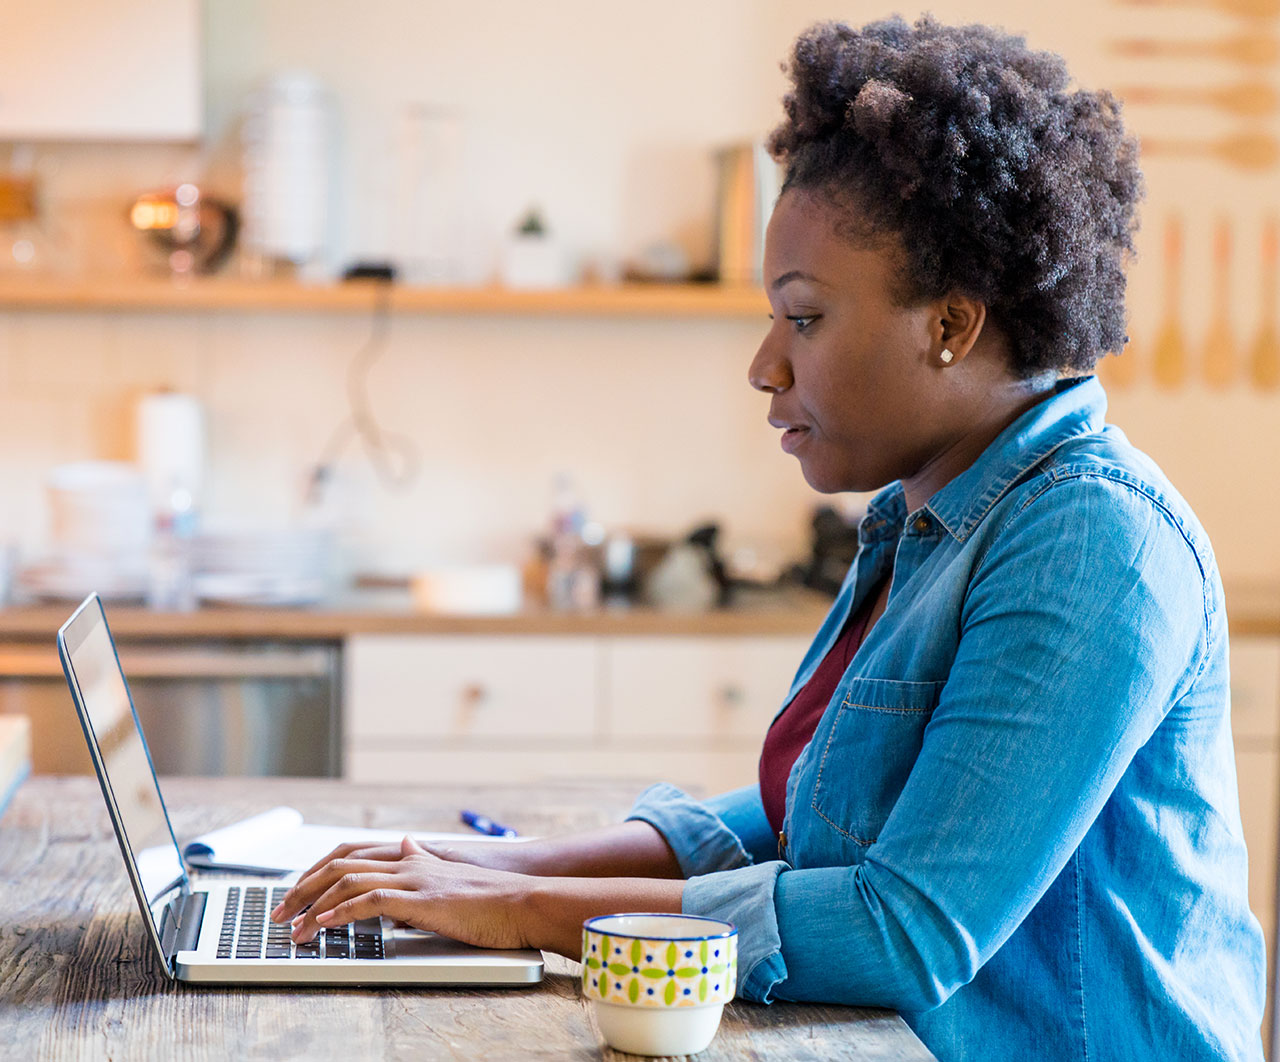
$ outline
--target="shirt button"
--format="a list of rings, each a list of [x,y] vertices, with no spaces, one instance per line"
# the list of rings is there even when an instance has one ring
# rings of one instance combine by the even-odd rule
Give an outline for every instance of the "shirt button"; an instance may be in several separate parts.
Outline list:
[[[930,526],[930,522],[927,517],[922,516],[914,522],[914,529],[918,532],[924,532],[928,530]]]

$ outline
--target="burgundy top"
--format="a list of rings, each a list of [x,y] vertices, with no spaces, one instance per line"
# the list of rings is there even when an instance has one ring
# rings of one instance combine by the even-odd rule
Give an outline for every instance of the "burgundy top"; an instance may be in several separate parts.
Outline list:
[[[759,763],[759,786],[764,809],[774,834],[781,833],[785,815],[787,782],[794,763],[811,739],[849,663],[864,639],[871,613],[879,594],[878,586],[869,594],[860,608],[850,619],[825,657],[810,678],[784,710],[773,722],[764,741]]]

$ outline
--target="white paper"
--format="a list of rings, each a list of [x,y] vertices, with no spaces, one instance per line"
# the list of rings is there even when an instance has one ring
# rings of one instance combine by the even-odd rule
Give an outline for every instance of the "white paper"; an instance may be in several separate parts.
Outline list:
[[[423,843],[452,841],[510,843],[510,839],[471,833],[425,833],[408,828],[393,830],[304,823],[302,813],[283,805],[197,837],[182,849],[188,864],[206,869],[233,870],[264,874],[283,873],[307,869],[342,843],[357,841],[399,845],[406,833]]]

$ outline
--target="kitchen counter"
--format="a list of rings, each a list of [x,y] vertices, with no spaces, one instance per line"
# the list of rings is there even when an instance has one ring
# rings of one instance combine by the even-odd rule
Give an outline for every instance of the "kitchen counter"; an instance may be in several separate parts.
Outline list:
[[[137,605],[106,605],[113,633],[124,640],[244,638],[290,640],[341,640],[356,634],[475,634],[678,635],[803,635],[815,632],[830,602],[821,594],[803,590],[745,593],[732,608],[694,612],[665,611],[644,607],[606,607],[586,612],[560,612],[534,606],[506,615],[473,616],[416,611],[407,590],[357,591],[322,605],[303,608],[231,606],[208,607],[186,613],[159,613]],[[74,604],[19,604],[0,609],[0,640],[50,640],[74,608]]]
[[[181,986],[165,979],[150,951],[95,779],[39,777],[21,786],[0,827],[0,1024],[8,1058],[351,1059],[631,1059],[604,1046],[590,1008],[581,997],[578,963],[548,954],[544,983],[526,988],[449,988],[408,989]],[[638,788],[612,781],[536,786],[357,786],[335,782],[235,779],[165,779],[164,792],[176,834],[184,838],[278,804],[291,804],[309,820],[348,825],[455,829],[458,806],[480,807],[527,833],[548,834],[598,826],[623,817]],[[927,1060],[933,1058],[898,1015],[888,1010],[779,1002],[768,1007],[739,1001],[727,1005],[718,1035],[699,1061],[762,1059]]]
[[[473,615],[429,613],[416,610],[407,590],[357,590],[317,606],[300,608],[216,606],[185,613],[159,613],[137,605],[107,604],[113,633],[128,640],[188,640],[232,638],[339,641],[355,634],[561,634],[610,636],[641,635],[679,636],[684,635],[809,635],[816,631],[830,603],[824,595],[798,588],[780,592],[745,592],[733,607],[699,612],[664,611],[648,607],[608,606],[585,612],[561,612],[534,605],[506,615]],[[1230,631],[1235,636],[1280,636],[1280,583],[1226,583]],[[0,609],[0,640],[51,640],[74,604],[14,604]]]

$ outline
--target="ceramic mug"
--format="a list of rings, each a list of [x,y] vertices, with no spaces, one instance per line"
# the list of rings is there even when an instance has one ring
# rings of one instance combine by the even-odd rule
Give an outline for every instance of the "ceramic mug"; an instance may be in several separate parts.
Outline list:
[[[716,1033],[725,1003],[733,1000],[736,989],[737,929],[729,922],[683,914],[633,913],[594,917],[583,923],[582,981],[584,997],[593,1003],[600,1030],[608,1044],[617,1050],[644,1055],[690,1055],[707,1048]]]

